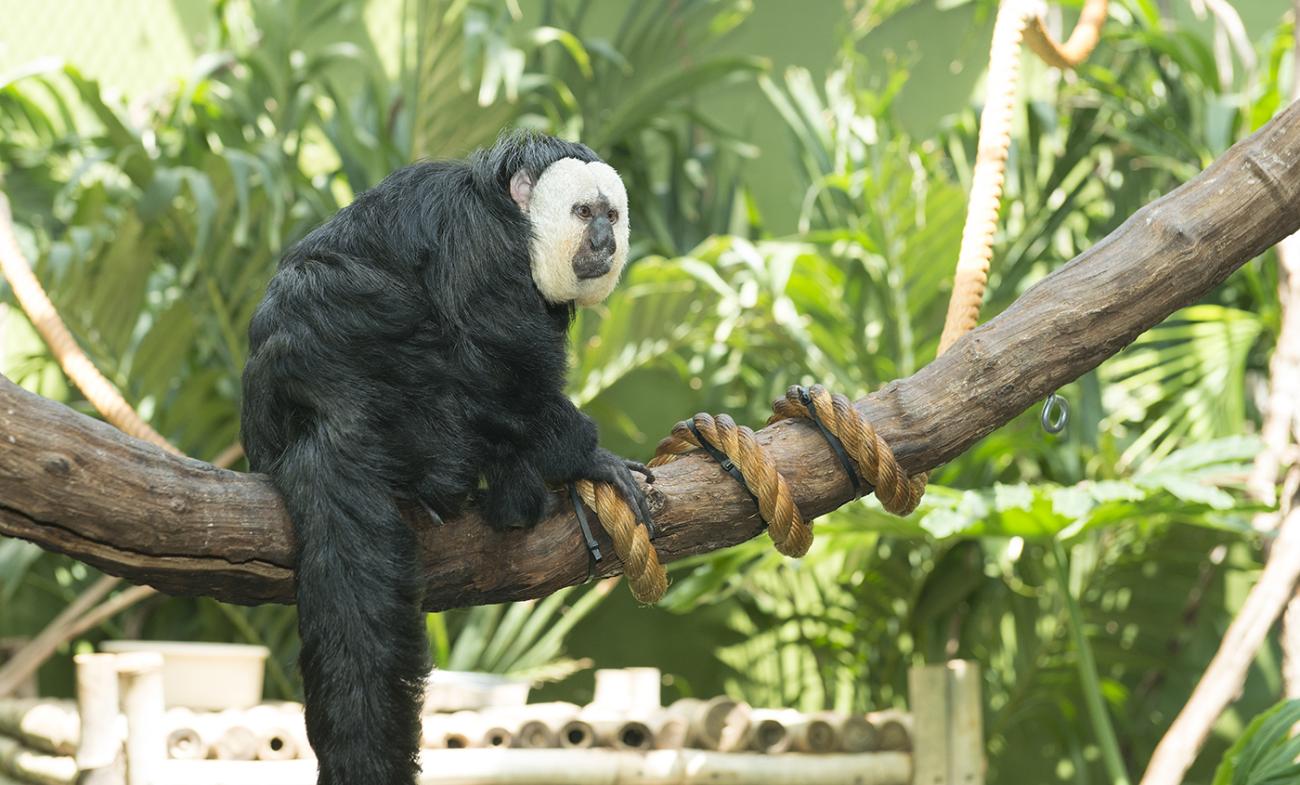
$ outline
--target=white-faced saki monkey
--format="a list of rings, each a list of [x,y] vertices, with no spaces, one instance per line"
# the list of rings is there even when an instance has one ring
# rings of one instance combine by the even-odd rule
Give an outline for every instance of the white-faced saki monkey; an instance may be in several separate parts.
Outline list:
[[[610,294],[627,260],[629,231],[627,193],[618,173],[584,145],[518,132],[463,161],[423,162],[396,171],[285,252],[250,325],[250,353],[243,377],[242,438],[252,470],[268,473],[285,500],[296,536],[296,586],[308,736],[318,757],[320,785],[411,785],[417,778],[421,704],[429,662],[422,610],[423,581],[416,536],[398,510],[423,508],[434,522],[453,515],[473,496],[488,524],[499,529],[532,526],[558,503],[550,486],[586,479],[615,485],[648,527],[651,511],[633,470],[652,480],[649,471],[598,446],[596,425],[565,396],[567,332],[576,306],[599,303]]]

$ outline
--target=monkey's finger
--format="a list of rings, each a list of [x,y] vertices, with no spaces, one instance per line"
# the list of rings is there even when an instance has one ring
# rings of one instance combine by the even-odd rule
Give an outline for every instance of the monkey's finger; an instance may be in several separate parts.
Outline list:
[[[653,484],[655,480],[654,473],[650,468],[643,464],[635,461],[624,459],[624,463],[629,470],[637,472],[645,477],[647,484]]]

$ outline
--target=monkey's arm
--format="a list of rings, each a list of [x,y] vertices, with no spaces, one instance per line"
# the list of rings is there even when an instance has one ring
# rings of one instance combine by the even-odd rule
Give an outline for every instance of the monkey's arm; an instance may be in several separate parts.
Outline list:
[[[638,462],[626,460],[599,446],[597,428],[592,420],[577,409],[567,397],[559,393],[547,397],[535,411],[526,449],[509,452],[485,471],[489,491],[485,503],[485,512],[489,521],[500,527],[530,526],[544,516],[548,495],[546,489],[547,483],[567,483],[584,479],[609,483],[619,490],[649,529],[654,527],[647,499],[632,473],[641,473],[652,483],[653,476],[650,470]]]

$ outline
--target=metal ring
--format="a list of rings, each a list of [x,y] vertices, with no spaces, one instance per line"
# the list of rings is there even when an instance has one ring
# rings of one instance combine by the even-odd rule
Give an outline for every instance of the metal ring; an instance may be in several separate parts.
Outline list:
[[[1040,423],[1043,430],[1050,434],[1057,434],[1064,430],[1069,418],[1069,406],[1067,400],[1053,392],[1044,401],[1040,419]]]

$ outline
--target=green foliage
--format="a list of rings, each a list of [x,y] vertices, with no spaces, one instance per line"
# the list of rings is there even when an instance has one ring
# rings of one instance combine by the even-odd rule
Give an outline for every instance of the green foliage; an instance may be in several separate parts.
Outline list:
[[[1281,703],[1256,717],[1225,755],[1215,775],[1213,785],[1279,785],[1296,781],[1300,776],[1300,738],[1295,737],[1295,727],[1300,721],[1300,699]]]
[[[590,665],[590,659],[577,660],[561,657],[563,643],[568,632],[594,609],[612,587],[609,582],[579,590],[569,586],[539,601],[526,601],[503,605],[481,606],[462,611],[431,614],[426,618],[435,665],[439,667],[459,671],[471,670],[499,674],[536,681],[558,680]],[[576,592],[579,596],[575,603],[566,603]]]
[[[908,133],[897,119],[906,104],[933,100],[897,58],[875,57],[896,17],[919,14],[945,25],[964,3],[850,2],[831,68],[771,71],[763,54],[738,45],[751,21],[747,0],[609,4],[564,0],[529,5],[476,0],[403,3],[393,40],[370,40],[360,0],[230,0],[213,6],[211,45],[184,82],[124,106],[72,67],[43,68],[0,84],[0,169],[18,221],[19,238],[82,347],[154,425],[194,456],[211,457],[234,441],[245,326],[280,250],[394,168],[420,156],[459,155],[515,123],[587,141],[624,173],[634,206],[634,261],[614,296],[576,321],[571,395],[599,420],[607,446],[643,458],[672,423],[693,411],[726,411],[756,426],[788,384],[820,382],[854,397],[922,367],[936,352],[975,157],[978,93],[931,135]],[[991,782],[1112,781],[1137,774],[1211,655],[1259,565],[1260,543],[1246,523],[1255,510],[1238,487],[1256,451],[1254,399],[1278,325],[1277,277],[1269,253],[1060,393],[1071,403],[1072,422],[1061,436],[1043,435],[1031,410],[938,471],[922,508],[900,520],[867,498],[820,518],[808,557],[784,561],[764,538],[678,563],[663,607],[637,610],[604,601],[607,585],[567,590],[538,601],[430,615],[427,628],[437,664],[549,680],[595,664],[644,664],[650,640],[699,640],[680,693],[724,690],[758,704],[864,709],[903,704],[909,666],[959,656],[982,664]],[[985,314],[991,315],[1267,120],[1290,94],[1292,21],[1257,36],[1257,66],[1226,72],[1207,30],[1167,17],[1149,0],[1120,0],[1095,54],[1071,77],[1027,65],[1026,103],[1015,124]],[[294,611],[172,598],[146,606],[92,633],[260,642],[273,648],[270,692],[293,693]],[[1207,760],[1234,742],[1215,783],[1273,783],[1292,775],[1294,703],[1240,728],[1275,697],[1278,669],[1266,651]],[[93,570],[13,541],[0,541],[2,634],[33,631],[97,577]],[[788,158],[764,150],[763,165],[789,167],[800,195],[796,232],[777,235],[755,207],[750,165],[756,152],[735,119],[710,110],[714,96],[740,87],[765,100],[788,136]],[[28,387],[83,409],[20,313],[0,310],[3,371]],[[1204,760],[1188,782],[1209,782]]]

